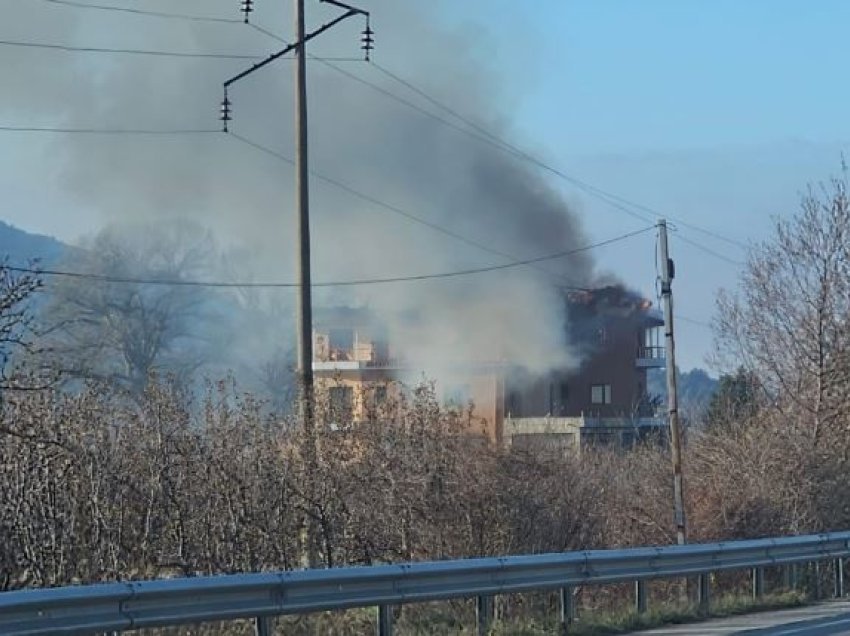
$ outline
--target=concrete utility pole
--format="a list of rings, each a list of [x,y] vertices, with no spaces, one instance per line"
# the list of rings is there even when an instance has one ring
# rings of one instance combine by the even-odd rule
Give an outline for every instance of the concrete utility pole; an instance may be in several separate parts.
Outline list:
[[[673,261],[669,258],[667,227],[666,220],[662,219],[658,222],[659,234],[659,246],[661,265],[661,292],[664,311],[665,344],[666,354],[666,374],[668,401],[668,411],[674,491],[674,517],[677,534],[677,543],[683,546],[687,541],[687,533],[684,503],[684,487],[681,453],[682,444],[678,408],[678,404],[673,316],[673,304],[671,284],[675,274]]]
[[[304,0],[294,0],[296,36],[295,103],[296,177],[295,183],[296,197],[297,262],[296,269],[298,277],[297,330],[298,352],[297,358],[298,372],[302,393],[302,410],[303,424],[308,438],[314,435],[313,409],[312,332],[311,273],[309,211],[309,180],[306,75],[306,52]]]
[[[308,439],[314,436],[313,423],[312,320],[310,252],[307,111],[306,84],[306,43],[345,20],[358,15],[366,18],[366,29],[362,32],[361,45],[367,61],[374,46],[373,32],[370,26],[369,12],[352,6],[338,0],[319,0],[345,11],[309,34],[305,31],[305,0],[294,0],[296,41],[227,80],[223,83],[224,95],[221,105],[221,117],[224,132],[229,132],[229,123],[232,119],[232,103],[227,92],[233,84],[293,51],[296,57],[295,84],[296,189],[297,272],[299,295],[297,306],[297,357],[298,373],[302,391],[302,414]],[[249,13],[253,11],[253,0],[243,0],[243,10],[247,23]]]
[[[228,90],[233,84],[291,52],[296,55],[295,82],[295,107],[296,175],[295,184],[297,276],[299,295],[297,305],[297,362],[301,391],[301,414],[305,437],[302,451],[309,471],[314,474],[318,453],[314,416],[314,385],[313,378],[310,231],[309,223],[308,142],[306,81],[306,43],[348,18],[359,15],[366,18],[366,27],[362,34],[361,45],[367,61],[374,46],[373,32],[369,23],[369,13],[338,0],[319,0],[346,11],[308,34],[305,27],[305,0],[294,0],[296,41],[224,82],[224,96],[221,106],[221,118],[224,132],[228,132],[229,123],[232,119],[232,103],[229,99]],[[311,518],[307,523],[307,557],[310,568],[318,566],[318,526]],[[252,0],[242,0],[246,23],[252,9]],[[267,622],[257,622],[257,633],[262,634],[269,629]]]

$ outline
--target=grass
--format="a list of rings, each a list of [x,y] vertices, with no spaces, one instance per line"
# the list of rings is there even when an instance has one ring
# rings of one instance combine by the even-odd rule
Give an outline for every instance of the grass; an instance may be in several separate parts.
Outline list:
[[[690,623],[712,618],[801,606],[808,602],[808,597],[798,591],[765,595],[759,602],[743,595],[729,595],[713,598],[710,615],[701,615],[696,605],[660,605],[640,614],[633,610],[628,611],[582,614],[570,627],[569,634],[577,636],[612,636],[672,624]],[[326,612],[299,616],[281,617],[276,623],[275,633],[299,636],[357,636],[375,633],[376,608],[360,608],[343,612]],[[419,612],[403,612],[393,632],[399,636],[434,636],[475,635],[471,612],[447,612],[436,604],[430,607],[421,607]],[[250,636],[255,632],[250,622],[237,622],[224,625],[207,624],[200,626],[139,631],[140,636]],[[505,622],[494,624],[490,632],[491,636],[551,636],[561,634],[553,615],[546,619]]]
[[[591,614],[577,619],[570,627],[569,634],[579,636],[605,636],[621,634],[672,624],[690,623],[712,618],[801,606],[807,602],[807,596],[796,592],[785,592],[766,596],[757,601],[751,598],[738,595],[720,597],[712,600],[711,610],[709,614],[701,614],[697,605],[656,607],[641,614],[633,610],[595,616]],[[491,632],[494,636],[549,636],[560,633],[557,625],[553,621],[539,624],[532,623],[521,625],[503,624],[494,626]]]

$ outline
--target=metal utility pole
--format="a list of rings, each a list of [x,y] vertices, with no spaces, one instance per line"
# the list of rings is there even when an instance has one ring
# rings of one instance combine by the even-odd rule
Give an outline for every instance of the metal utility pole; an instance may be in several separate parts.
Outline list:
[[[673,314],[673,304],[671,284],[675,275],[674,264],[669,256],[667,226],[666,220],[662,219],[658,222],[659,234],[659,246],[661,265],[661,291],[664,315],[666,362],[666,376],[668,400],[668,412],[674,492],[674,518],[677,535],[677,544],[682,545],[687,542],[687,533],[684,503],[684,486],[682,466],[682,446],[678,407]]]
[[[313,408],[312,331],[311,276],[309,209],[307,98],[306,91],[306,52],[304,0],[294,0],[296,36],[295,105],[296,172],[295,179],[296,200],[297,262],[296,266],[299,296],[297,306],[297,339],[298,347],[297,364],[302,393],[302,414],[304,428],[308,438],[313,436]]]

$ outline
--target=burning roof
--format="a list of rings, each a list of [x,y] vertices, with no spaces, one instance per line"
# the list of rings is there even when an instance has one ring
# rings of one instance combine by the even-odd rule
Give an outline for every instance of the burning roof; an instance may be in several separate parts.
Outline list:
[[[591,317],[614,316],[625,318],[639,317],[660,324],[661,319],[660,312],[654,309],[652,301],[620,285],[612,285],[595,289],[572,292],[567,295],[568,310],[572,319],[579,319]]]

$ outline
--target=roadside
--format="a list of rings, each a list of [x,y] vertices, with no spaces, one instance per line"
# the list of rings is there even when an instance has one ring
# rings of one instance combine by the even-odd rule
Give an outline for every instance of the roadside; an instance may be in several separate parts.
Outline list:
[[[823,636],[843,634],[850,634],[850,601],[843,600],[825,602],[798,608],[756,613],[725,618],[687,625],[669,625],[664,627],[630,633],[645,636],[679,636],[703,634],[710,634],[714,636],[725,636],[735,634],[774,636]]]

